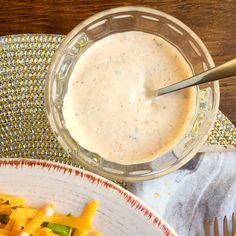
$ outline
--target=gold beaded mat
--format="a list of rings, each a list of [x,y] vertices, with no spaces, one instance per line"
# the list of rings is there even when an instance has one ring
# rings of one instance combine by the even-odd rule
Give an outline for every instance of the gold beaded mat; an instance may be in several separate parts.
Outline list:
[[[6,36],[0,37],[0,157],[17,158],[15,157],[44,159],[76,165],[71,159],[69,155],[61,148],[51,131],[46,115],[44,98],[45,78],[47,73],[47,69],[55,50],[63,39],[63,36],[57,35],[45,35],[41,34],[35,35],[22,35]],[[219,111],[215,125],[209,137],[205,146],[205,150],[209,150],[215,146],[223,148],[226,147],[234,147],[236,144],[236,129],[228,119]]]

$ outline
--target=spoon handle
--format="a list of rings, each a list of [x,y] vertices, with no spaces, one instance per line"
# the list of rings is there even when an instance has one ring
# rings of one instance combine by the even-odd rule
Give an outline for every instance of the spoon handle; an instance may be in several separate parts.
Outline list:
[[[204,72],[193,76],[187,79],[169,86],[159,89],[155,91],[156,96],[164,95],[165,94],[180,90],[181,89],[200,84],[218,80],[222,79],[236,75],[236,59],[232,60]]]

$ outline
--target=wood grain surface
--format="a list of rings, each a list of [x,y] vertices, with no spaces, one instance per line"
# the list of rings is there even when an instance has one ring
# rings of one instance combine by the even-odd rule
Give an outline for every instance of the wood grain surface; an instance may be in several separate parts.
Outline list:
[[[231,59],[236,58],[236,0],[165,0],[138,0],[104,0],[34,0],[0,0],[0,35],[27,33],[45,33],[66,34],[75,26],[83,20],[92,15],[100,11],[114,7],[132,5],[137,5],[151,7],[163,11],[176,17],[190,27],[203,41],[209,50],[214,60],[216,65],[223,63]],[[220,108],[236,126],[236,77],[221,81],[221,97]]]

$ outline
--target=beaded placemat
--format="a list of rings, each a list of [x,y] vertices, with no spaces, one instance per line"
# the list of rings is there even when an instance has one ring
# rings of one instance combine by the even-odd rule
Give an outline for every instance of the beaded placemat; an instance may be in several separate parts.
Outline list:
[[[45,108],[44,90],[45,86],[45,78],[47,73],[47,69],[55,50],[63,39],[63,36],[57,35],[50,35],[38,34],[32,35],[26,34],[24,35],[4,36],[0,38],[0,157],[16,158],[14,157],[44,159],[76,165],[68,154],[62,149],[51,131],[47,118]],[[215,125],[209,137],[205,146],[206,151],[212,146],[231,147],[236,145],[236,130],[232,123],[219,111]]]

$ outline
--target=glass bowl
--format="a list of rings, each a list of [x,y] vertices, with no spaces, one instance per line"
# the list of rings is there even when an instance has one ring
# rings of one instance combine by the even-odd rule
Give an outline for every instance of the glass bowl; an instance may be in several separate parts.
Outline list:
[[[185,134],[174,146],[169,152],[156,158],[155,160],[145,163],[129,165],[123,165],[108,161],[96,153],[92,153],[80,146],[71,136],[65,126],[62,110],[63,100],[67,90],[67,86],[71,73],[76,62],[86,49],[98,40],[107,36],[118,32],[135,31],[142,31],[160,36],[168,41],[178,49],[188,62],[191,67],[194,74],[199,73],[214,66],[213,61],[208,51],[202,42],[194,32],[181,22],[173,17],[164,13],[153,9],[141,7],[120,7],[101,12],[87,19],[74,28],[66,37],[55,53],[49,68],[46,85],[46,104],[49,121],[53,131],[63,148],[82,166],[93,172],[108,178],[120,181],[141,181],[155,178],[166,174],[179,168],[189,161],[199,150],[206,140],[215,120],[219,105],[219,82],[214,82],[201,85],[196,89],[196,104],[194,114],[192,118]]]

